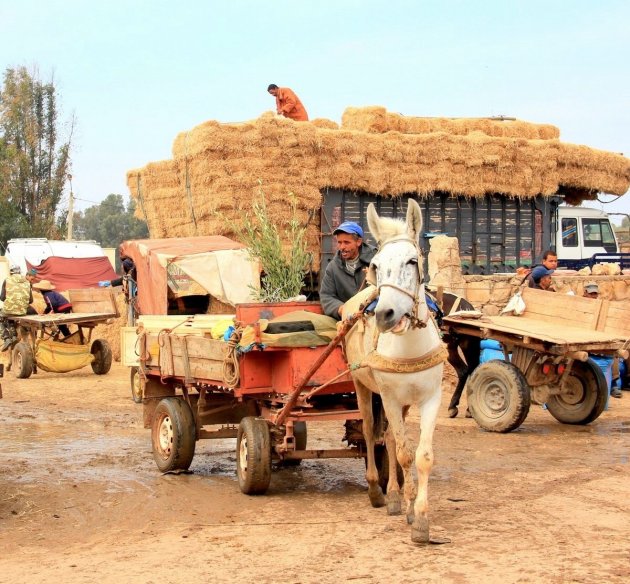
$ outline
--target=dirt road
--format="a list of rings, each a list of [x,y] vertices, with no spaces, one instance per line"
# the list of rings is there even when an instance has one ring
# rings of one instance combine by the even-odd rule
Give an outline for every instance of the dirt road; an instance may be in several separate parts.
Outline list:
[[[393,582],[505,583],[518,582],[626,582],[630,572],[630,391],[610,402],[610,409],[589,427],[560,425],[544,410],[534,407],[521,429],[509,435],[485,434],[469,418],[447,419],[445,397],[435,437],[436,464],[430,483],[432,534],[451,538],[451,544],[423,547],[412,546],[403,517],[387,517],[384,510],[369,507],[361,460],[304,461],[300,467],[275,471],[268,495],[253,498],[240,494],[235,476],[234,440],[199,443],[190,475],[160,475],[151,457],[149,431],[142,428],[142,407],[131,402],[126,369],[116,364],[109,375],[98,377],[88,368],[68,375],[40,373],[27,380],[16,380],[10,372],[1,380],[4,396],[0,405],[0,582],[132,583],[247,582],[274,583]],[[309,444],[340,446],[342,431],[340,424],[322,423],[309,426]]]

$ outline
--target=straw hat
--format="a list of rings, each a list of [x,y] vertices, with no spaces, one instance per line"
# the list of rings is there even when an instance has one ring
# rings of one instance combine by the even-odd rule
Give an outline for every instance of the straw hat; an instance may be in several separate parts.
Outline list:
[[[36,290],[45,291],[50,291],[55,289],[55,287],[50,281],[46,280],[42,280],[32,285],[32,288]]]

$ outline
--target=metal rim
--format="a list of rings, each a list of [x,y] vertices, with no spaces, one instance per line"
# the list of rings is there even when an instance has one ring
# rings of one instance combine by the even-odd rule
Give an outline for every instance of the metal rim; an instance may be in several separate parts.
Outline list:
[[[140,377],[137,370],[133,376],[132,387],[132,391],[133,395],[137,398],[142,398],[142,394],[140,381]]]
[[[510,394],[504,383],[497,379],[491,379],[484,387],[478,391],[478,404],[479,408],[485,416],[492,418],[499,418],[509,409],[510,403]]]
[[[160,422],[158,429],[157,437],[158,446],[160,454],[165,458],[169,457],[172,450],[173,439],[174,437],[173,424],[170,416],[164,415]]]
[[[246,435],[244,433],[241,438],[239,450],[239,468],[243,476],[246,476],[248,468],[248,443]]]
[[[565,406],[578,406],[584,402],[586,396],[584,385],[580,379],[575,376],[569,375],[565,383],[564,390],[555,397]]]

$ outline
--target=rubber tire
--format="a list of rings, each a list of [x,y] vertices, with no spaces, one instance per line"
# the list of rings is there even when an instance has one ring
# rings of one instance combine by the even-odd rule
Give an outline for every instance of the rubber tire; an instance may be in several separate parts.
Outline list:
[[[162,399],[157,406],[153,418],[151,433],[153,457],[159,470],[165,472],[188,469],[194,457],[196,437],[196,427],[193,414],[188,404],[184,399],[176,397],[168,397]]]
[[[108,373],[112,364],[112,351],[108,342],[103,339],[97,339],[93,341],[90,350],[91,354],[95,356],[95,358],[91,365],[93,372],[98,375],[103,375]]]
[[[14,346],[12,352],[12,367],[17,378],[29,378],[33,372],[35,360],[32,348],[28,343],[21,341]]]
[[[608,399],[608,386],[604,374],[592,359],[588,359],[586,362],[574,361],[567,380],[570,385],[571,394],[565,397],[574,397],[568,401],[561,395],[552,395],[547,401],[547,408],[553,417],[561,423],[583,425],[587,424],[597,419],[604,410]]]
[[[237,476],[240,489],[244,494],[253,495],[260,495],[265,493],[269,487],[271,476],[271,440],[269,427],[266,421],[262,419],[249,416],[242,419],[238,429],[236,450],[237,468]]]
[[[521,371],[509,362],[494,360],[481,364],[476,367],[467,384],[467,391],[468,407],[472,416],[480,427],[488,431],[502,433],[507,433],[519,427],[527,417],[531,402],[530,389]]]
[[[140,377],[138,371],[138,367],[131,367],[130,372],[130,384],[132,399],[135,403],[140,404],[143,402],[143,398],[141,386],[140,381]]]
[[[294,433],[296,448],[296,450],[305,450],[307,446],[307,429],[306,422],[300,421],[298,422],[294,422]],[[287,467],[293,467],[301,465],[302,459],[288,459],[281,461],[281,465]]]
[[[386,493],[389,479],[389,456],[385,445],[381,444],[377,444],[375,447],[375,462],[378,472],[378,482],[383,493]],[[404,486],[404,473],[401,465],[397,462],[397,479],[400,487]],[[366,468],[367,468],[367,457],[364,459]]]

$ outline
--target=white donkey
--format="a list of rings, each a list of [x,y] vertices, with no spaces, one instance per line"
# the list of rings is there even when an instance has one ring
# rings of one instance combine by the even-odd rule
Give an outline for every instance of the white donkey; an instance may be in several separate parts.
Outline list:
[[[401,513],[400,487],[397,480],[396,457],[404,472],[404,498],[408,523],[412,524],[411,539],[417,543],[429,543],[429,533],[427,488],[433,461],[432,439],[440,404],[443,364],[446,356],[437,327],[430,315],[425,299],[421,253],[418,244],[422,223],[421,211],[416,201],[409,199],[406,222],[379,217],[373,205],[369,205],[367,216],[370,231],[379,243],[379,250],[372,260],[368,281],[375,286],[357,295],[344,306],[344,317],[351,315],[368,295],[379,293],[374,316],[366,316],[353,327],[346,337],[346,355],[351,367],[360,410],[363,418],[363,431],[367,449],[367,471],[368,493],[372,506],[379,507],[387,503],[389,515]],[[380,394],[389,426],[385,438],[389,454],[389,477],[386,500],[379,485],[374,453],[374,413],[372,409],[372,392]],[[419,443],[415,451],[405,428],[405,418],[411,405],[419,408],[421,430]],[[414,458],[418,479],[416,487],[411,466]],[[393,456],[394,438],[396,451]]]

